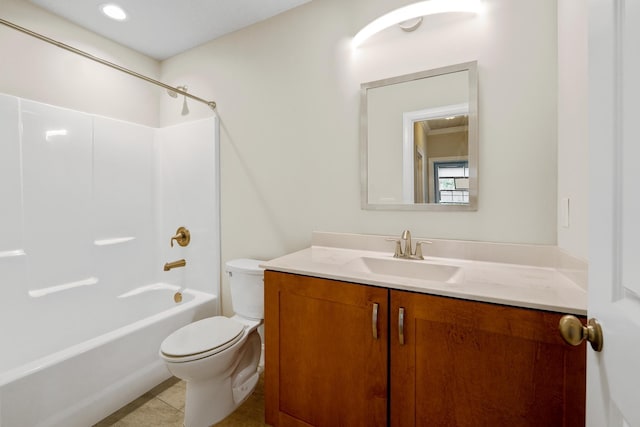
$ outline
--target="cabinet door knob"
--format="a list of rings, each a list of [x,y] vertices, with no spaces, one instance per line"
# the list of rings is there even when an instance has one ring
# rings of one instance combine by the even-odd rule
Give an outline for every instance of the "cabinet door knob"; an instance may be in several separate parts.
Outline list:
[[[377,340],[378,338],[378,312],[379,304],[377,303],[373,303],[372,314],[372,332],[373,338]]]
[[[579,345],[585,340],[589,341],[593,349],[599,353],[603,347],[603,336],[602,329],[598,321],[593,318],[588,320],[587,326],[584,326],[578,318],[572,315],[564,315],[559,322],[559,328],[562,338],[569,344],[575,346]]]
[[[404,311],[406,310],[402,307],[400,307],[399,310],[398,322],[399,338],[399,342],[400,346],[405,344],[404,335]]]

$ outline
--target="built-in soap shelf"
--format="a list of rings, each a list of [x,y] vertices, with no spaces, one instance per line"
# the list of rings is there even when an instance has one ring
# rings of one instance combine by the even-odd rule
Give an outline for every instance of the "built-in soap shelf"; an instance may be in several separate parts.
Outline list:
[[[29,290],[28,293],[30,297],[36,298],[63,291],[83,286],[89,286],[97,284],[100,280],[96,277],[89,277],[84,279],[72,282],[69,282],[44,288]]]
[[[159,290],[168,290],[174,292],[183,292],[185,288],[180,286],[164,283],[154,283],[147,285],[141,286],[134,289],[125,293],[118,295],[117,298],[126,298],[142,294],[149,292],[153,292]]]
[[[94,240],[94,245],[97,246],[106,246],[119,244],[135,240],[135,237],[117,237],[113,238],[105,239],[100,239]]]
[[[23,249],[15,249],[17,250],[0,251],[0,259],[5,258],[10,258],[14,257],[25,256],[26,254]]]

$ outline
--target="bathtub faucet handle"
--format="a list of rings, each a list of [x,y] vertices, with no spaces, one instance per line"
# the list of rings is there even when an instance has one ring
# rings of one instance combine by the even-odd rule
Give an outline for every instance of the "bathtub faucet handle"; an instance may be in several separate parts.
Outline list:
[[[170,242],[170,246],[173,247],[173,244],[175,240],[179,245],[184,247],[188,245],[190,241],[190,234],[189,230],[184,227],[179,227],[177,230],[175,235],[171,238]]]

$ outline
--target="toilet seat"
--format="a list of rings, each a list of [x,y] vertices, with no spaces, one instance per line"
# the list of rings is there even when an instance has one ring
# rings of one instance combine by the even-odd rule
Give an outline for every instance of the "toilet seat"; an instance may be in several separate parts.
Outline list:
[[[206,318],[187,325],[179,329],[167,337],[162,343],[160,349],[160,353],[165,360],[176,362],[186,362],[210,356],[223,351],[234,345],[243,337],[245,329],[244,325],[230,318],[219,316]]]

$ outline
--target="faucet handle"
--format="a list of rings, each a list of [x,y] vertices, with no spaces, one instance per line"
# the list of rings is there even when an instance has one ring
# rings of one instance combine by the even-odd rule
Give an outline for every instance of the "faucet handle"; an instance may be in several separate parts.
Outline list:
[[[416,244],[416,248],[414,257],[418,259],[424,259],[422,251],[422,244],[432,244],[432,241],[417,241]]]
[[[183,247],[188,245],[190,241],[190,234],[189,230],[184,227],[179,227],[176,232],[176,235],[173,236],[170,241],[170,246],[173,247],[174,239],[180,246],[184,246]]]
[[[403,255],[401,246],[401,242],[399,239],[391,238],[386,238],[385,241],[395,242],[395,249],[393,257],[395,258],[399,258]]]

